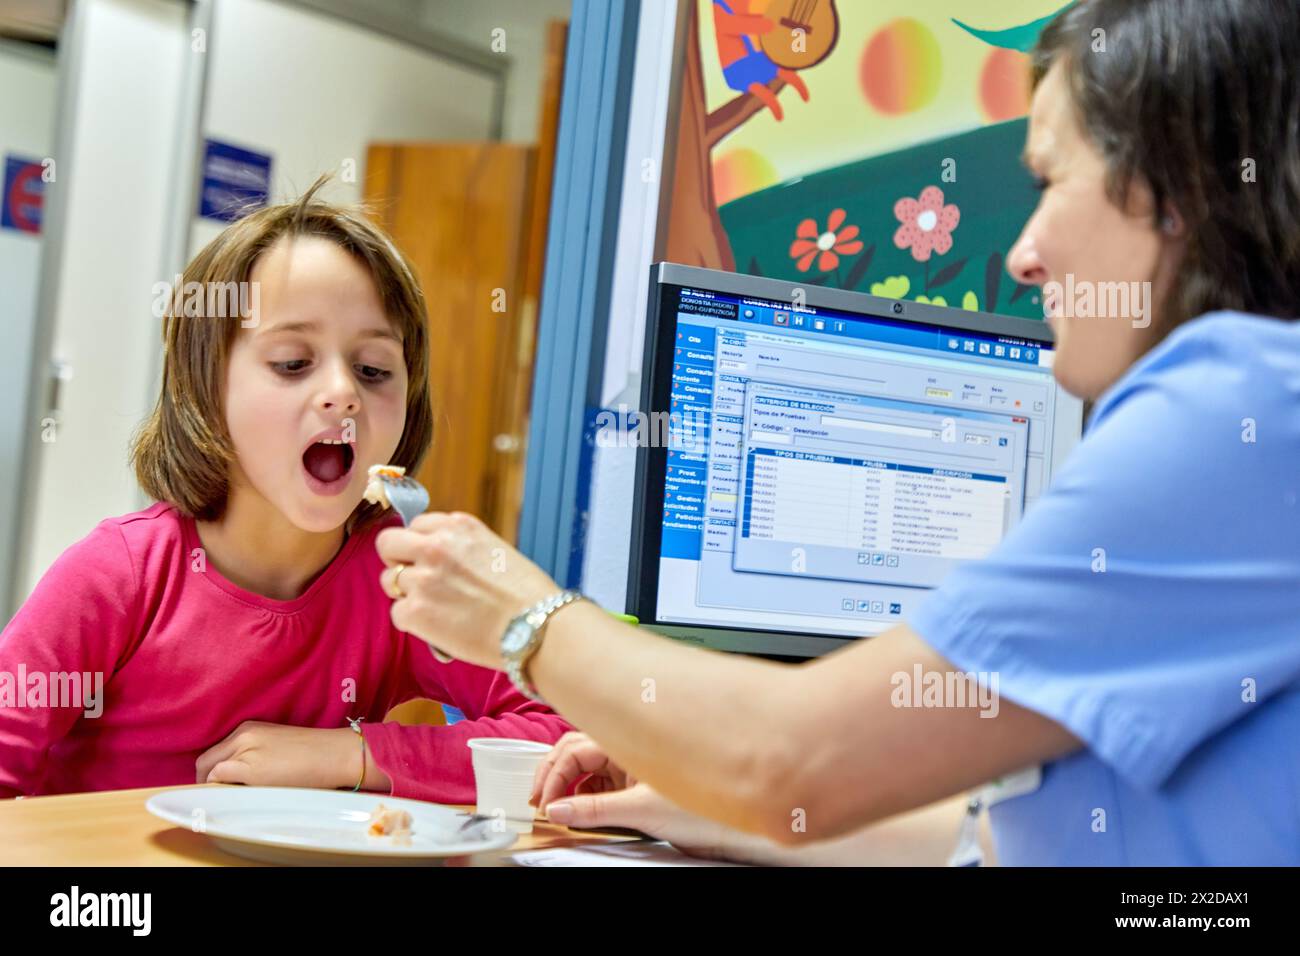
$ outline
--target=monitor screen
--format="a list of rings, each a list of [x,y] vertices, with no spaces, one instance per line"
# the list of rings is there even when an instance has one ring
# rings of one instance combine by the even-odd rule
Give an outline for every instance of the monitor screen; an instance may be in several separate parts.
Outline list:
[[[983,558],[1017,524],[1081,434],[1082,404],[1055,385],[1051,329],[1042,323],[661,263],[652,269],[628,611],[665,633],[722,649],[799,657],[813,655],[899,623],[957,563]]]

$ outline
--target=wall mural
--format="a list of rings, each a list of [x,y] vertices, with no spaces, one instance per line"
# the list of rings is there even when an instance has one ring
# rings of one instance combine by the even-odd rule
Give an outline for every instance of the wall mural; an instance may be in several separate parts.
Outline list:
[[[1031,178],[1020,164],[1030,95],[1028,53],[1044,25],[1061,9],[1061,0],[1005,0],[995,6],[945,0],[697,0],[690,12],[666,250],[670,261],[921,301],[1041,319],[1037,290],[1016,284],[1005,272],[1005,257],[1038,199]]]

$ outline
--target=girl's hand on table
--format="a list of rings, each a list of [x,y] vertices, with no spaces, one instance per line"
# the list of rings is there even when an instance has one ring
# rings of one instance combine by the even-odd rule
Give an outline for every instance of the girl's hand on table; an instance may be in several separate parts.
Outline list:
[[[246,720],[223,740],[203,753],[196,762],[196,782],[239,784],[262,786],[294,786],[327,789],[355,787],[362,770],[361,744],[356,733],[349,728],[309,728]],[[371,760],[366,759],[366,789],[387,789],[391,784]]]
[[[561,590],[556,583],[544,572],[470,514],[427,513],[415,519],[409,528],[387,528],[377,536],[376,547],[387,568],[381,573],[381,586],[394,601],[390,614],[394,625],[462,661],[501,670],[499,642],[510,620],[528,608]]]

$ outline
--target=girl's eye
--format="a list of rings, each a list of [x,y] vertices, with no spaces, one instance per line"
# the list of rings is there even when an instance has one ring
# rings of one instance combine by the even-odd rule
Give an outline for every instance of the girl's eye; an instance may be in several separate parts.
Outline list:
[[[306,367],[310,365],[310,361],[305,359],[297,359],[270,363],[271,368],[279,374],[287,376],[294,376],[304,371]],[[375,383],[385,381],[391,377],[392,373],[387,370],[367,365],[358,365],[354,367],[359,374],[366,382]]]

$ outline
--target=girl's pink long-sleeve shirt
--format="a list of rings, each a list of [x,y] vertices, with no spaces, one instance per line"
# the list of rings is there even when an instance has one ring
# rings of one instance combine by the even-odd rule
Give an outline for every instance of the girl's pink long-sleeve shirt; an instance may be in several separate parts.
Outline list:
[[[0,797],[194,783],[197,758],[248,719],[303,727],[346,728],[348,717],[361,717],[368,757],[393,780],[391,794],[447,803],[473,803],[475,791],[468,740],[474,737],[511,737],[553,742],[571,727],[558,714],[518,693],[505,675],[461,662],[439,664],[422,641],[394,628],[379,580],[382,564],[373,544],[378,527],[351,536],[325,571],[296,600],[276,601],[241,589],[204,562],[194,521],[163,502],[133,514],[106,520],[62,554],[0,636]],[[451,726],[406,726],[382,721],[392,706],[418,696],[457,706],[468,718]],[[92,693],[96,674],[102,674],[103,699],[99,705],[72,698],[79,683]],[[73,683],[73,672],[91,676]]]

